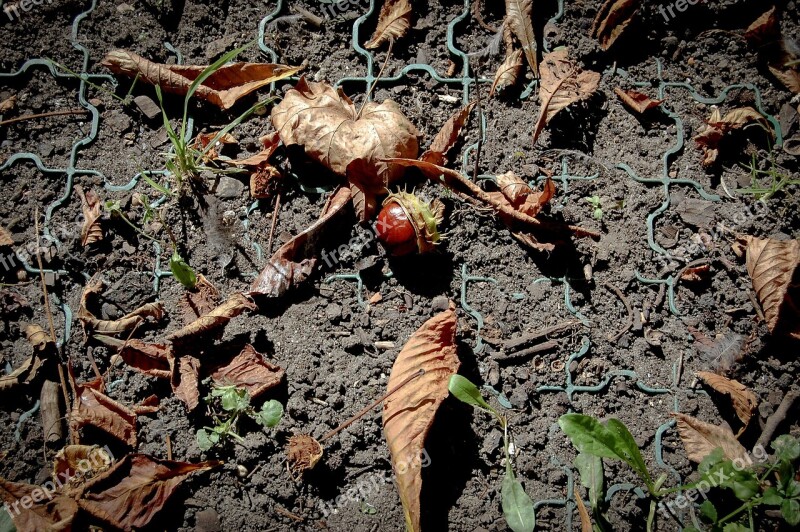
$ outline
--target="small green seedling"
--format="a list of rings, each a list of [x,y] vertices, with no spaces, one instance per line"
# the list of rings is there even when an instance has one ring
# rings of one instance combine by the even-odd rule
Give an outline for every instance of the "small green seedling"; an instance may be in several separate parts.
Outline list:
[[[470,381],[464,377],[456,374],[451,377],[449,383],[449,391],[454,397],[467,404],[484,411],[494,416],[503,431],[504,450],[506,466],[505,474],[501,488],[501,503],[504,516],[509,527],[514,532],[532,532],[535,527],[535,509],[532,501],[513,472],[510,449],[511,443],[509,438],[507,418],[487,403],[476,386]]]
[[[593,216],[597,221],[602,220],[604,214],[601,203],[602,203],[600,196],[594,195],[583,199],[590,204],[593,208]]]
[[[700,523],[695,523],[696,526],[683,529],[688,532],[706,530],[713,532],[744,531],[754,532],[759,529],[754,525],[754,511],[760,507],[778,507],[784,521],[791,526],[800,525],[800,483],[796,479],[796,463],[800,457],[800,442],[792,436],[784,435],[777,438],[772,444],[772,448],[775,452],[771,460],[763,464],[755,464],[746,468],[737,467],[731,459],[725,459],[722,449],[718,448],[707,456],[699,465],[700,481],[683,488],[688,489],[704,483],[710,486],[730,491],[743,504],[726,515],[720,515],[714,503],[708,499],[699,505]]]
[[[559,420],[559,424],[562,430],[570,439],[580,454],[592,457],[619,460],[629,465],[644,483],[650,495],[650,509],[647,521],[647,530],[652,532],[658,499],[666,493],[661,491],[661,487],[667,478],[665,474],[654,481],[644,461],[638,446],[627,428],[623,423],[613,418],[607,421],[605,425],[596,419],[582,414],[573,413],[562,416]],[[582,477],[582,482],[593,485],[597,491],[597,478],[591,481]],[[585,462],[591,458],[583,458],[576,465],[577,469],[585,468]],[[597,467],[595,462],[593,469]]]
[[[772,198],[778,193],[790,186],[795,185],[800,185],[800,179],[793,179],[789,173],[781,170],[779,166],[775,163],[773,151],[770,151],[770,166],[768,170],[760,170],[758,167],[758,162],[756,154],[752,155],[751,162],[747,165],[742,166],[749,171],[751,176],[751,185],[749,188],[737,189],[738,193],[755,196],[755,198],[765,202]],[[768,179],[768,183],[763,183],[764,178]]]
[[[238,434],[237,423],[243,417],[249,417],[265,428],[272,428],[278,425],[283,414],[283,407],[277,400],[266,401],[258,411],[251,405],[249,393],[246,389],[231,385],[219,386],[215,385],[203,400],[209,405],[215,425],[211,427],[204,427],[198,430],[196,435],[199,449],[206,452],[216,445],[222,443],[228,439],[243,441],[242,437]]]

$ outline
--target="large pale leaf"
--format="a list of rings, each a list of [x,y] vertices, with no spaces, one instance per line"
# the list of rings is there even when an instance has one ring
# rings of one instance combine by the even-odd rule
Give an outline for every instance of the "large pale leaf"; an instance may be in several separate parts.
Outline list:
[[[506,22],[514,35],[520,42],[528,63],[535,77],[539,77],[539,69],[537,57],[537,44],[532,21],[532,12],[533,0],[506,0]]]
[[[219,462],[204,462],[196,464],[156,459],[142,454],[129,454],[120,460],[109,470],[93,479],[86,485],[78,503],[83,510],[119,529],[127,531],[144,527],[163,507],[181,482],[194,472],[204,471],[219,466]]]
[[[744,464],[752,463],[746,449],[740,444],[731,430],[725,427],[712,425],[687,415],[679,413],[671,414],[677,421],[678,432],[686,451],[687,457],[694,462],[699,463],[715,449],[721,448],[725,457],[731,460],[742,460]]]
[[[201,83],[193,95],[205,100],[223,109],[229,109],[242,97],[260,88],[298,73],[303,68],[274,64],[252,63],[232,63],[220,67]],[[116,74],[122,74],[159,87],[165,92],[183,95],[187,94],[191,86],[207,67],[198,65],[172,65],[155,63],[132,52],[124,50],[113,50],[106,55],[101,64]]]
[[[569,53],[566,48],[562,48],[545,55],[541,65],[541,81],[539,97],[541,106],[539,117],[534,129],[533,140],[535,144],[544,127],[559,111],[576,102],[588,98],[597,90],[600,80],[600,74],[592,71],[582,71],[569,57]]]
[[[738,434],[740,434],[746,429],[755,409],[758,405],[758,398],[752,391],[742,384],[736,381],[714,373],[701,371],[696,374],[709,386],[721,394],[729,396],[735,412],[744,425]]]
[[[285,146],[299,145],[303,147],[307,156],[349,181],[357,213],[361,222],[369,219],[377,208],[376,196],[385,193],[387,185],[402,176],[403,168],[384,162],[388,157],[417,158],[419,149],[418,139],[420,133],[403,114],[395,102],[388,100],[380,104],[369,101],[360,112],[342,91],[323,83],[307,82],[302,78],[297,86],[288,92],[280,103],[273,108],[271,118]]]
[[[422,485],[421,469],[413,464],[419,464],[425,441],[439,407],[449,393],[448,384],[451,376],[456,373],[460,364],[456,351],[455,339],[456,325],[455,306],[451,303],[450,308],[427,321],[413,334],[396,359],[387,386],[388,390],[393,390],[401,384],[406,383],[384,402],[383,415],[384,432],[397,476],[396,480],[404,510],[407,528],[413,532],[420,531],[420,497]],[[421,370],[425,371],[422,375],[414,378]]]
[[[642,0],[607,0],[599,10],[594,20],[591,31],[591,35],[599,41],[600,45],[603,50],[608,50],[630,24],[639,12],[642,4]]]
[[[365,44],[365,48],[370,49],[378,48],[382,44],[390,40],[401,38],[407,33],[410,27],[412,8],[409,0],[386,0],[379,15],[377,26],[370,40]]]
[[[762,306],[769,330],[774,333],[780,324],[785,327],[788,333],[800,339],[800,326],[797,319],[798,310],[790,292],[790,288],[794,274],[800,264],[800,242],[796,240],[786,240],[762,239],[749,236],[739,238],[746,244],[746,266],[758,299]]]

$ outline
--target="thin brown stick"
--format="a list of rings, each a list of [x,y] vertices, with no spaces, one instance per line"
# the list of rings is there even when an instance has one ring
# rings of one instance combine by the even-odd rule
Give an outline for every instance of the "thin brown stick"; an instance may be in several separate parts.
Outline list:
[[[473,16],[480,26],[486,30],[495,34],[499,32],[500,30],[486,23],[481,12],[481,0],[474,0],[471,11]]]
[[[281,198],[280,193],[276,194],[276,199],[273,213],[268,241],[267,250],[267,255],[271,256],[272,252],[272,248],[274,235],[275,230],[279,211]]]
[[[58,345],[56,338],[54,321],[50,307],[49,295],[47,290],[41,257],[40,240],[39,214],[38,205],[35,208],[35,224],[36,254],[37,264],[39,271],[41,284],[43,295],[45,312],[48,319],[52,343]],[[65,406],[68,411],[70,403],[69,398],[64,370],[60,360],[57,360],[61,389],[64,396]],[[72,443],[76,443],[75,434],[71,433],[70,436]]]
[[[370,96],[375,89],[378,82],[381,79],[391,57],[391,54],[393,49],[394,39],[390,37],[389,41],[389,45],[386,58],[382,67],[377,76],[373,82],[372,86],[370,87],[365,95],[364,101],[360,109],[357,114],[357,119],[360,118],[363,111],[365,107],[369,100]]]
[[[413,380],[425,374],[425,369],[421,369],[407,378],[396,387],[374,401],[336,428],[330,431],[317,441],[321,443],[348,427],[391,396]]]
[[[171,437],[168,433],[165,437],[166,451],[166,455],[168,460],[172,460],[173,458],[172,444]]]
[[[626,324],[616,333],[607,335],[607,339],[611,342],[616,342],[633,326],[635,318],[632,307],[628,299],[620,289],[609,283],[601,283],[604,287],[615,294],[622,302],[627,312],[628,316]]]
[[[574,320],[537,330],[515,339],[507,341],[504,346],[506,351],[513,351],[537,340],[551,335],[560,332],[570,329],[580,324],[578,320]]]
[[[89,111],[84,109],[71,109],[73,110],[53,111],[44,113],[28,115],[18,117],[6,120],[0,121],[0,126],[4,126],[16,123],[34,119],[61,116],[84,114],[88,114]]]
[[[800,396],[800,391],[796,390],[790,390],[784,397],[779,406],[773,414],[768,419],[760,437],[757,442],[755,448],[761,447],[765,449],[771,441],[774,434],[780,425],[786,418],[795,403]]]
[[[275,512],[283,516],[291,519],[297,522],[303,522],[304,520],[303,518],[279,506],[275,506]]]
[[[103,383],[103,376],[98,367],[92,351],[93,351],[91,345],[87,349],[87,354],[91,365],[96,377]]]

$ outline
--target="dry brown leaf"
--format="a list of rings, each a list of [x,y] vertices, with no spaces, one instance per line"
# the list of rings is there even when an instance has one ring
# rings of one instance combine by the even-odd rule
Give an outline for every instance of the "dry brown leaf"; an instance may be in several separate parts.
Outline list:
[[[447,160],[446,155],[458,140],[461,130],[469,118],[471,112],[475,105],[473,102],[455,112],[448,120],[437,134],[427,151],[422,154],[420,160],[439,165],[447,165]]]
[[[539,77],[539,68],[537,56],[537,45],[536,36],[533,28],[532,13],[533,0],[506,0],[506,15],[505,22],[511,31],[521,44],[528,63],[535,77]]]
[[[238,166],[247,166],[258,167],[268,162],[280,145],[280,137],[278,132],[273,132],[259,138],[259,140],[262,144],[262,149],[259,153],[244,159],[230,161],[231,164]]]
[[[133,410],[136,414],[138,416],[150,414],[153,414],[159,411],[160,407],[160,399],[156,394],[152,394],[146,398],[139,403],[133,406]]]
[[[120,349],[118,354],[127,365],[136,370],[145,374],[155,377],[169,379],[171,374],[169,360],[171,353],[171,348],[164,344],[147,343],[134,339],[130,339],[126,341],[110,338],[104,338],[101,343]]]
[[[75,188],[81,200],[83,216],[83,222],[81,232],[81,245],[85,247],[102,240],[103,238],[103,232],[100,223],[100,218],[102,214],[100,199],[94,190],[90,189],[86,192],[77,184]]]
[[[651,109],[661,106],[664,100],[652,99],[646,95],[632,90],[623,90],[615,87],[614,92],[627,107],[639,114],[642,114]]]
[[[744,107],[735,109],[726,114],[723,118],[719,109],[715,108],[707,122],[706,130],[694,137],[695,142],[703,151],[703,166],[709,167],[715,164],[719,155],[720,146],[723,139],[729,132],[740,129],[749,124],[754,123],[762,124],[767,130],[771,131],[765,118],[752,107]]]
[[[289,438],[286,449],[287,462],[289,470],[293,477],[298,477],[306,471],[313,469],[321,459],[323,455],[323,449],[321,445],[317,440],[310,436],[305,434],[297,434]]]
[[[274,253],[251,287],[251,295],[257,295],[272,298],[279,298],[286,294],[289,290],[305,281],[311,273],[316,263],[316,256],[320,249],[326,227],[350,202],[350,190],[346,188],[339,188],[329,199],[320,218],[313,224],[290,240]]]
[[[185,291],[178,303],[182,311],[184,324],[188,324],[211,311],[219,304],[219,293],[215,286],[202,274],[198,274],[196,284],[194,289]]]
[[[90,300],[97,297],[104,288],[103,281],[95,277],[89,281],[82,295],[78,314],[78,318],[81,322],[87,335],[96,334],[115,336],[125,333],[129,333],[145,322],[148,317],[158,321],[164,317],[163,305],[159,302],[145,304],[117,320],[101,320],[88,310],[88,304]]]
[[[104,449],[96,445],[69,445],[58,451],[54,458],[52,478],[60,487],[59,491],[64,494],[73,497],[77,496],[85,483],[92,478],[106,471],[111,467],[113,460],[112,456]]]
[[[790,291],[792,280],[800,262],[800,242],[796,240],[781,241],[772,239],[762,239],[744,235],[738,239],[746,245],[746,266],[758,299],[762,306],[769,331],[773,333],[784,325],[787,332],[796,338],[800,338],[800,327],[797,320],[800,313]]]
[[[642,0],[607,0],[599,10],[593,22],[590,35],[598,40],[603,50],[608,50],[631,23],[638,13],[642,3]]]
[[[522,50],[515,50],[506,56],[505,60],[498,68],[495,74],[493,83],[489,95],[490,98],[496,94],[501,93],[510,87],[516,85],[518,79],[520,75],[523,63],[522,60]]]
[[[699,282],[707,279],[710,272],[710,265],[707,264],[694,267],[687,268],[682,272],[681,276],[681,280],[689,282]]]
[[[687,415],[679,413],[671,414],[676,420],[679,435],[683,443],[688,458],[695,463],[699,463],[707,456],[717,448],[721,448],[726,458],[732,460],[742,460],[744,464],[748,465],[752,462],[746,450],[736,438],[730,429],[709,424]]]
[[[709,386],[721,394],[729,396],[734,410],[739,418],[742,422],[743,426],[737,435],[737,438],[747,427],[755,409],[758,405],[758,399],[754,393],[745,386],[737,381],[709,372],[700,371],[695,374]]]
[[[586,507],[584,502],[579,493],[577,486],[575,486],[573,491],[574,497],[578,507],[579,515],[581,522],[581,532],[592,532],[593,529],[590,515]]]
[[[551,201],[555,194],[555,185],[551,179],[546,179],[542,192],[534,192],[529,185],[512,171],[497,176],[497,185],[500,191],[488,193],[496,203],[506,205],[513,210],[534,218],[540,213],[543,207]],[[535,251],[544,252],[552,252],[555,248],[554,243],[540,242],[532,233],[512,230],[512,236],[525,246]],[[501,213],[500,218],[508,227],[513,229],[518,225],[512,217]]]
[[[244,63],[238,62],[222,66],[209,76],[197,89],[194,96],[207,101],[225,110],[229,109],[241,98],[260,88],[282,79],[293,76],[303,68],[282,65],[258,63]],[[132,77],[138,76],[138,80],[158,86],[165,92],[181,95],[186,95],[193,81],[208,67],[196,65],[172,65],[155,63],[132,52],[123,50],[113,50],[106,55],[101,64],[116,74],[120,74]]]
[[[251,298],[241,293],[234,293],[229,299],[220,305],[184,327],[168,336],[167,339],[173,342],[178,342],[191,340],[195,337],[217,333],[226,326],[231,319],[240,315],[247,310],[255,310],[256,307]]]
[[[779,29],[777,17],[777,6],[774,6],[764,13],[753,22],[746,30],[744,36],[750,42],[758,46],[775,38],[779,33]]]
[[[5,114],[10,112],[14,110],[16,106],[17,99],[16,95],[13,95],[0,102],[0,114]]]
[[[156,459],[142,454],[129,454],[114,464],[112,468],[88,482],[78,503],[81,508],[93,516],[108,523],[116,528],[128,531],[144,527],[163,507],[179,485],[192,473],[204,471],[219,466],[220,462],[204,462],[196,464]]]
[[[252,345],[247,344],[241,352],[228,363],[212,372],[211,376],[214,382],[219,385],[234,385],[238,387],[247,389],[251,398],[256,398],[266,391],[280,383],[285,373],[283,369],[265,360],[263,355],[255,350]]]
[[[203,161],[209,164],[219,159],[220,155],[218,146],[219,147],[226,144],[238,144],[238,141],[229,133],[225,133],[216,141],[215,146],[208,149],[202,157]],[[199,134],[193,141],[193,148],[198,151],[201,152],[207,148],[210,143],[218,134],[217,132]]]
[[[104,394],[102,381],[98,380],[77,384],[71,367],[69,367],[69,376],[74,394],[73,404],[68,416],[70,430],[76,433],[83,427],[92,426],[112,436],[135,449],[137,441],[136,424],[136,415],[134,411]]]
[[[363,222],[371,218],[377,207],[377,195],[385,193],[388,185],[403,175],[403,168],[382,161],[391,157],[417,158],[419,150],[418,138],[420,133],[403,114],[395,102],[387,100],[381,104],[370,102],[365,105],[360,115],[353,103],[343,92],[323,83],[306,82],[304,78],[272,110],[272,122],[286,146],[298,145],[303,147],[308,157],[328,168],[335,174],[348,180],[359,220]]]
[[[6,228],[0,225],[0,247],[6,247],[14,245],[14,241],[12,236]]]
[[[448,395],[448,385],[450,377],[457,372],[460,362],[457,355],[455,342],[456,324],[455,305],[451,302],[448,310],[435,316],[422,325],[411,337],[397,357],[388,380],[387,389],[392,390],[403,384],[401,388],[384,402],[383,411],[384,431],[396,474],[396,480],[404,510],[407,528],[415,532],[420,530],[420,497],[422,486],[421,468],[413,465],[419,463],[424,444],[438,408]],[[422,369],[423,375],[414,378]]]
[[[769,69],[774,76],[790,91],[795,94],[800,94],[800,71],[790,68],[782,68],[773,65],[769,65]]]
[[[581,71],[575,63],[569,59],[569,51],[565,48],[561,48],[545,55],[541,67],[541,78],[539,98],[541,107],[540,114],[534,129],[533,142],[536,143],[542,130],[559,111],[574,103],[588,98],[597,90],[600,80],[600,74],[592,71]]]
[[[185,403],[189,411],[193,411],[199,404],[200,399],[199,384],[200,378],[199,374],[200,370],[200,363],[197,358],[190,356],[183,356],[178,359],[171,357],[170,362],[172,370],[170,383],[175,396]]]
[[[10,508],[9,514],[18,532],[67,532],[71,530],[74,518],[79,509],[75,499],[55,493],[52,499],[43,496],[42,486],[11,482],[0,478],[0,500]],[[30,500],[39,500],[27,508],[19,503],[25,496]]]
[[[0,392],[6,392],[11,391],[23,384],[29,384],[35,381],[42,367],[50,360],[55,360],[58,355],[56,349],[56,347],[49,335],[38,325],[27,325],[24,330],[27,340],[34,349],[34,355],[24,360],[20,366],[9,374],[0,376]]]
[[[373,49],[377,48],[387,41],[399,39],[404,36],[410,28],[412,9],[409,0],[385,0],[381,10],[376,28],[371,39],[365,44],[365,48],[369,49]]]

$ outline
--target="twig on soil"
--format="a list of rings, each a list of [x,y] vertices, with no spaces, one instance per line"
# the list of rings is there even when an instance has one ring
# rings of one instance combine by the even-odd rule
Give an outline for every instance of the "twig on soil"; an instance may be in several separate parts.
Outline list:
[[[324,21],[321,17],[315,15],[309,11],[301,7],[297,6],[293,6],[292,9],[293,11],[302,16],[302,18],[317,29],[321,28]]]
[[[271,224],[268,240],[267,251],[268,249],[267,255],[270,256],[272,255],[272,249],[274,234],[276,227],[277,219],[280,206],[281,197],[279,192],[276,196],[276,198]]]
[[[43,298],[44,308],[49,324],[51,339],[54,345],[58,345],[56,338],[54,321],[50,307],[50,302],[45,280],[40,246],[36,245],[36,254],[37,264],[39,271]],[[67,388],[65,375],[61,360],[57,360],[58,374],[66,408],[69,408],[70,403]],[[36,243],[40,242],[39,211],[36,205],[34,216],[35,216],[35,233]],[[71,432],[70,437],[72,443],[77,443],[76,435]]]
[[[780,425],[786,418],[789,412],[792,408],[794,404],[800,396],[800,390],[790,390],[784,397],[776,411],[770,416],[766,423],[761,435],[756,444],[755,448],[761,447],[765,449],[771,441],[774,434]]]
[[[27,115],[13,118],[11,119],[0,121],[0,126],[4,126],[33,119],[44,118],[59,116],[63,116],[83,114],[88,114],[90,111],[83,109],[70,109],[72,110],[54,111],[44,113]]]
[[[275,512],[283,516],[291,519],[297,522],[303,522],[305,519],[279,506],[275,506]]]
[[[388,392],[371,403],[364,408],[355,415],[334,429],[325,434],[325,435],[317,441],[321,443],[340,432],[365,415],[370,411],[380,404],[413,380],[425,374],[425,369],[420,369],[420,370],[407,378],[393,389]]]
[[[619,288],[609,283],[601,283],[604,287],[615,294],[623,303],[627,312],[628,318],[626,323],[616,334],[607,334],[607,339],[611,342],[616,342],[626,333],[630,330],[634,323],[634,315],[632,307],[629,300]]]
[[[504,350],[508,352],[512,352],[526,345],[544,337],[573,328],[581,323],[580,321],[573,320],[534,331],[512,340],[507,341],[504,346]]]
[[[165,438],[166,450],[166,455],[168,460],[172,460],[173,458],[172,445],[171,438],[169,434],[166,434]]]
[[[380,71],[365,95],[364,101],[361,107],[356,116],[356,119],[360,118],[363,111],[369,101],[371,95],[375,89],[378,82],[382,77],[385,69],[387,68],[392,53],[394,42],[394,38],[389,38],[389,46],[387,52],[387,56],[383,65],[382,66]]]

